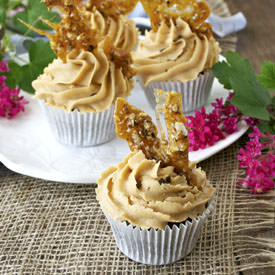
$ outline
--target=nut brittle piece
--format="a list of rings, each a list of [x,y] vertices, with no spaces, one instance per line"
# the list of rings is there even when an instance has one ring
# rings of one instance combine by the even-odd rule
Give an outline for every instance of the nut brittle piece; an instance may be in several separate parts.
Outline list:
[[[94,5],[99,11],[105,15],[115,17],[121,15],[125,15],[131,13],[137,4],[138,0],[90,0],[88,5],[88,9],[92,9]]]
[[[116,128],[117,137],[124,139],[128,142],[131,151],[142,150],[145,155],[148,159],[154,159],[161,162],[161,166],[174,166],[177,173],[186,173],[189,181],[190,170],[188,157],[189,147],[188,132],[185,126],[186,120],[183,115],[182,108],[181,94],[174,92],[164,92],[158,89],[156,116],[160,126],[159,114],[163,114],[164,117],[168,135],[168,140],[166,140],[164,131],[160,127],[161,138],[158,137],[158,131],[151,118],[144,112],[127,103],[126,99],[119,98],[117,99],[114,117]]]
[[[210,38],[213,34],[211,25],[204,21],[209,17],[210,9],[208,3],[204,0],[141,0],[142,5],[149,16],[151,21],[151,27],[155,32],[163,20],[168,24],[170,24],[170,20],[176,21],[177,18],[181,18],[188,23],[193,31],[206,36]]]
[[[166,155],[169,162],[165,164],[174,166],[177,172],[183,171],[187,172],[189,169],[189,158],[188,160],[189,146],[188,131],[185,125],[187,121],[183,114],[182,105],[182,95],[175,92],[171,92],[165,93],[161,90],[156,90],[156,96],[158,104],[156,110],[159,114],[158,115],[162,113],[164,116],[168,137],[168,141],[167,146],[163,146],[162,148]]]
[[[46,0],[45,2],[48,7],[57,6],[62,12],[62,18],[60,24],[53,23],[48,20],[42,19],[41,20],[52,28],[56,33],[50,33],[36,28],[20,20],[24,24],[31,29],[42,35],[46,36],[50,39],[50,43],[51,47],[55,52],[60,59],[66,62],[66,57],[69,52],[74,49],[80,51],[81,49],[88,50],[93,50],[97,45],[101,38],[100,34],[98,33],[89,26],[89,18],[80,0]]]
[[[116,102],[116,106],[114,116],[114,120],[116,129],[116,133],[118,137],[123,139],[127,141],[129,145],[130,151],[142,150],[145,155],[148,159],[162,160],[161,149],[161,144],[160,140],[157,136],[158,132],[156,127],[152,121],[151,117],[144,112],[140,110],[129,104],[126,100],[122,98],[118,98]]]

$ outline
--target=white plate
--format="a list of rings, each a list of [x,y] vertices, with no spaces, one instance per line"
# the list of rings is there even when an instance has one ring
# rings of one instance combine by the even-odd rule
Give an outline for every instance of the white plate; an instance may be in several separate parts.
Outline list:
[[[104,170],[111,165],[115,165],[119,162],[130,152],[126,141],[116,138],[110,142],[99,146],[87,148],[72,148],[61,144],[56,141],[53,136],[37,101],[31,98],[29,94],[22,92],[29,102],[24,113],[22,113],[13,119],[0,118],[0,161],[9,169],[22,174],[38,178],[60,182],[81,183],[95,183],[97,179]],[[208,148],[194,152],[190,152],[189,156],[191,161],[203,161],[231,144],[244,134],[248,127],[244,123],[240,123],[239,127],[239,131],[229,136],[225,139]],[[153,110],[147,102],[142,90],[136,85],[128,101],[152,116]],[[206,109],[209,111],[211,107],[210,103],[216,99],[214,98],[226,97],[228,92],[215,80]]]

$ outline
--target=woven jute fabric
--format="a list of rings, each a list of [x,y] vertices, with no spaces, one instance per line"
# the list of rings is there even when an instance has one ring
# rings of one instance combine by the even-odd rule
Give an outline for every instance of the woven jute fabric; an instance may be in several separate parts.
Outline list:
[[[274,228],[275,192],[270,192],[264,195],[258,196],[251,195],[249,191],[236,184],[238,178],[242,177],[242,172],[238,167],[236,156],[245,139],[241,139],[226,149],[200,164],[207,173],[208,179],[216,188],[216,204],[213,214],[208,218],[197,245],[190,255],[178,262],[167,266],[148,266],[131,261],[120,252],[116,245],[109,225],[95,198],[95,185],[86,185],[50,182],[25,176],[12,172],[0,164],[0,274],[150,274],[238,274],[242,271],[252,268],[275,267],[275,239],[260,238],[258,233]],[[226,5],[223,1],[213,0],[209,2],[212,7],[212,11],[221,16],[230,15]],[[234,49],[236,44],[236,36],[231,36],[222,40],[221,44],[224,50]]]

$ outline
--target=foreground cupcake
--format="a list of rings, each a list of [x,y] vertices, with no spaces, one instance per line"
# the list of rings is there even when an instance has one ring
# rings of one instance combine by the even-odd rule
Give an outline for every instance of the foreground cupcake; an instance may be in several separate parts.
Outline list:
[[[164,133],[161,139],[157,138],[157,130],[150,117],[145,113],[128,104],[124,99],[119,98],[116,105],[115,120],[117,135],[127,140],[132,151],[124,160],[115,167],[111,167],[106,170],[98,181],[97,198],[112,228],[116,242],[120,250],[128,257],[138,262],[157,265],[173,263],[189,254],[195,245],[205,220],[213,207],[213,200],[214,188],[206,180],[206,176],[204,172],[188,161],[188,145],[187,130],[184,125],[185,119],[182,114],[181,101],[181,96],[173,91],[165,95],[165,104],[159,107],[159,112],[163,113],[167,125],[168,141],[164,138]]]
[[[154,5],[148,0],[141,0],[142,3],[151,20],[152,31],[145,33],[145,39],[140,41],[137,49],[132,55],[134,63],[140,82],[151,105],[155,107],[154,88],[160,88],[167,91],[174,90],[182,93],[183,99],[183,109],[186,113],[199,108],[207,102],[214,79],[210,69],[218,60],[218,56],[221,51],[218,44],[213,37],[211,26],[203,21],[209,16],[209,9],[208,4],[204,1],[169,1],[165,1],[161,4]]]
[[[131,63],[131,58],[128,52],[117,48],[113,44],[112,37],[106,36],[101,29],[91,27],[91,15],[87,7],[80,1],[65,1],[65,3],[58,2],[46,1],[47,6],[57,5],[63,13],[60,24],[55,24],[45,21],[49,25],[55,30],[55,34],[41,32],[50,38],[51,46],[58,56],[32,84],[35,90],[35,98],[39,99],[42,107],[44,110],[54,134],[59,141],[65,144],[77,146],[92,146],[107,142],[115,136],[113,120],[113,114],[114,104],[117,97],[124,97],[128,96],[133,86],[133,72],[130,67]],[[115,13],[114,16],[120,16]]]

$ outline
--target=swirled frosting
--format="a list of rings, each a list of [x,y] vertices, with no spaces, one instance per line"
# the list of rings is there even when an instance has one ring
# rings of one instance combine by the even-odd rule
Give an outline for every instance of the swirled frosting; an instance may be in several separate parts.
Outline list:
[[[103,209],[115,220],[127,221],[134,225],[139,226],[143,229],[150,228],[156,228],[163,229],[168,222],[184,222],[188,217],[194,218],[203,213],[206,204],[212,196],[214,192],[214,188],[210,185],[206,183],[206,177],[204,172],[199,168],[193,167],[192,171],[193,177],[192,181],[196,181],[196,186],[190,184],[184,175],[179,175],[174,172],[174,167],[170,166],[161,168],[160,163],[153,160],[147,160],[141,150],[130,154],[116,167],[111,167],[106,170],[98,181],[97,198]]]
[[[103,37],[110,37],[112,42],[114,46],[128,52],[134,48],[137,44],[138,40],[138,33],[134,20],[129,19],[125,16],[121,15],[115,18],[109,16],[105,16],[96,9],[94,8],[90,15],[90,20],[92,29],[94,29],[101,33]]]
[[[115,101],[117,97],[126,97],[133,86],[133,81],[122,74],[121,68],[116,68],[114,63],[108,59],[103,50],[99,47],[97,50],[92,52],[83,50],[79,53],[74,50],[68,54],[66,63],[59,59],[56,59],[44,69],[44,73],[31,83],[36,91],[35,98],[44,100],[46,104],[62,108],[68,111],[77,109],[81,112],[100,112],[110,107]]]
[[[156,32],[152,31],[145,33],[145,39],[139,42],[138,49],[131,55],[134,61],[134,65],[141,77],[145,85],[155,81],[179,81],[184,82],[196,79],[199,73],[209,70],[218,60],[218,56],[221,51],[218,44],[213,37],[209,38],[203,35],[200,38],[196,33],[192,32],[188,24],[180,18],[178,18],[175,23],[171,20],[169,27],[164,21],[160,26]]]

